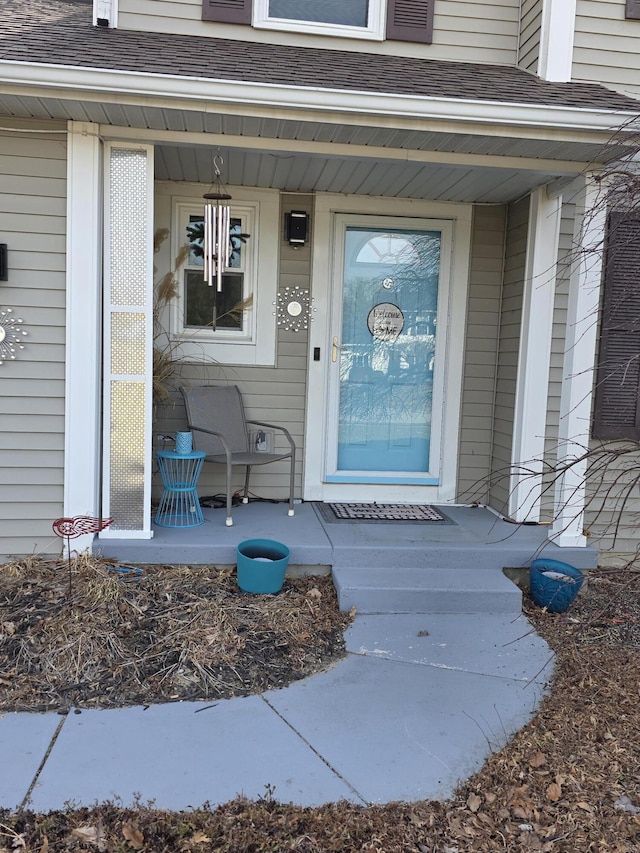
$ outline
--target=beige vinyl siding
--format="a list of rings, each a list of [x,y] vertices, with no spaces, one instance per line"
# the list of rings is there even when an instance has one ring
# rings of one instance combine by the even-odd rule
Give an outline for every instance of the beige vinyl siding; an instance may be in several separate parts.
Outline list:
[[[610,564],[613,554],[624,555],[624,559],[637,559],[640,536],[640,499],[639,495],[640,465],[640,453],[630,441],[606,442],[606,446],[611,452],[606,465],[587,482],[587,495],[585,517],[585,529],[590,543],[600,550],[600,564]],[[592,450],[601,446],[600,442],[592,441],[590,445]]]
[[[382,42],[256,29],[242,26],[201,21],[201,2],[185,0],[123,0],[119,5],[119,28],[124,29],[237,39],[251,41],[348,50],[405,56],[418,56],[433,59],[515,65],[517,59],[520,0],[488,0],[478,3],[467,0],[437,0],[435,7],[433,45],[421,45],[404,42]],[[296,75],[292,72],[292,85]]]
[[[522,0],[522,6],[519,33],[518,66],[533,73],[537,73],[540,45],[543,0]]]
[[[487,502],[492,453],[492,436],[504,254],[506,208],[498,206],[484,207],[479,206],[474,209],[464,369],[463,382],[457,499],[462,502],[474,501]]]
[[[289,430],[296,446],[296,476],[295,497],[300,498],[302,494],[302,467],[304,440],[308,337],[307,332],[292,332],[279,329],[277,333],[276,367],[245,366],[205,363],[183,365],[179,371],[179,384],[234,384],[239,387],[243,396],[247,417],[280,425]],[[310,287],[310,243],[295,250],[282,239],[279,249],[279,289],[289,286]],[[289,460],[253,467],[251,477],[251,491],[261,497],[284,499],[289,495]],[[181,393],[173,392],[169,403],[157,406],[154,427],[154,447],[162,450],[162,443],[157,440],[158,434],[172,434],[186,428],[186,415]],[[225,493],[225,474],[223,466],[205,463],[198,489],[201,496]],[[284,212],[293,209],[312,213],[312,200],[309,196],[282,196],[280,221],[283,221]],[[240,489],[244,483],[244,469],[234,469],[234,489]],[[275,433],[276,449],[287,447],[286,441]],[[159,494],[160,484],[156,477],[155,494]]]
[[[558,262],[555,291],[549,377],[545,439],[545,461],[552,466],[556,465],[558,452],[557,446],[563,371],[570,271],[571,260],[574,256],[573,234],[575,205],[570,202],[563,204],[559,235]],[[555,476],[550,472],[544,477],[541,507],[541,521],[552,521],[554,511]]]
[[[64,124],[48,124],[2,119],[4,127],[16,124],[16,132],[0,132],[0,242],[8,244],[9,280],[0,284],[1,306],[13,310],[28,332],[24,350],[19,351],[15,361],[6,361],[0,368],[3,409],[0,432],[0,560],[33,553],[51,554],[60,552],[60,541],[52,534],[51,523],[63,514],[65,321],[66,185],[66,136],[19,132],[18,127],[38,130],[65,129]]]
[[[625,0],[578,0],[573,63],[573,79],[577,81],[598,82],[635,97],[640,97],[640,21],[625,20]]]
[[[501,309],[492,456],[492,486],[490,494],[491,505],[500,511],[506,511],[508,504],[514,412],[525,265],[529,208],[529,199],[525,198],[509,206],[507,217],[504,284]]]

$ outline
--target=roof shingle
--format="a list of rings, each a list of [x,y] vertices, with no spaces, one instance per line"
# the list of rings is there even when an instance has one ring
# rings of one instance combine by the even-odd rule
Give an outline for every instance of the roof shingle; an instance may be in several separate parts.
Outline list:
[[[545,82],[515,67],[443,61],[289,45],[278,45],[207,37],[132,31],[92,26],[92,6],[83,0],[0,0],[0,60],[169,75],[273,84],[291,86],[293,68],[297,87],[405,95],[429,98],[457,99],[603,110],[638,111],[640,102],[596,84]]]

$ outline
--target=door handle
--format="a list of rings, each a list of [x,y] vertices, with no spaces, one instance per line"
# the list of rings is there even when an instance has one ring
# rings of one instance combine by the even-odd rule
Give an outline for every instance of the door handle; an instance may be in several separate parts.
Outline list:
[[[338,338],[334,336],[332,344],[332,362],[334,363],[337,361],[338,353],[340,346],[338,343]]]

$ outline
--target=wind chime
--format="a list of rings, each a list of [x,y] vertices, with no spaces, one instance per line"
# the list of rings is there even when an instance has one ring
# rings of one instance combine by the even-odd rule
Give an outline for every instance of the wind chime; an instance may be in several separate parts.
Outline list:
[[[230,207],[228,203],[232,198],[224,189],[222,185],[220,168],[224,162],[221,156],[217,155],[213,160],[215,176],[215,190],[204,194],[205,203],[204,208],[204,229],[203,250],[204,258],[203,267],[204,279],[208,286],[212,287],[215,278],[217,294],[222,291],[222,283],[223,273],[229,266],[231,250],[230,245]],[[214,302],[212,323],[214,332],[216,328],[217,298]]]

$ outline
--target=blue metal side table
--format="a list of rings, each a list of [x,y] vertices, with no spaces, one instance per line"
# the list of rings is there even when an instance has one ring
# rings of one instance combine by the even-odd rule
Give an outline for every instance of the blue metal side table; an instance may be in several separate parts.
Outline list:
[[[194,527],[203,524],[204,520],[197,492],[197,483],[206,453],[199,451],[195,451],[185,454],[179,454],[173,450],[156,452],[163,484],[163,491],[154,522],[160,526],[176,528]]]

